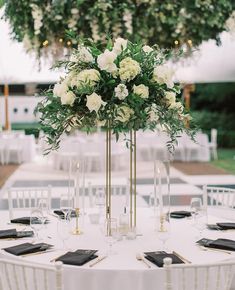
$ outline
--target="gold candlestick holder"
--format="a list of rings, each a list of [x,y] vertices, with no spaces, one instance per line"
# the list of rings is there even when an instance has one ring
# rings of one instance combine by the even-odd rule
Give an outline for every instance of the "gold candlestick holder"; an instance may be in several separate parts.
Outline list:
[[[79,227],[79,222],[80,210],[79,208],[75,208],[76,218],[76,226],[72,233],[74,234],[72,235],[81,235],[82,233],[82,232]]]

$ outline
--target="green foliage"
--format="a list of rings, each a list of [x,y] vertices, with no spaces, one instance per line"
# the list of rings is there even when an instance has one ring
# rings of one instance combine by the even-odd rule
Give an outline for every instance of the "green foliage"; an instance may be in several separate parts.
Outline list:
[[[69,38],[74,39],[73,35],[79,35],[79,37],[93,38],[95,42],[105,43],[108,35],[114,38],[119,36],[127,38],[134,42],[141,40],[151,45],[156,43],[163,48],[170,48],[175,47],[175,41],[178,41],[177,47],[185,44],[190,47],[199,45],[204,40],[215,39],[219,45],[219,33],[225,30],[225,23],[232,12],[233,7],[233,2],[229,0],[190,0],[178,1],[166,0],[162,1],[148,0],[96,0],[46,1],[36,0],[32,1],[28,0],[6,0],[5,18],[9,20],[11,25],[13,37],[18,41],[24,41],[28,49],[36,50],[40,56],[43,50],[43,44],[46,39],[50,43],[44,44],[46,48],[45,52],[48,53],[48,46],[53,45],[54,53],[56,46],[58,51],[66,46],[70,46],[66,32],[70,32]]]
[[[74,49],[69,61],[60,61],[56,66],[65,69],[66,74],[54,88],[42,93],[46,98],[38,105],[37,110],[41,115],[40,120],[43,131],[48,136],[49,150],[59,148],[60,138],[63,133],[75,128],[82,129],[90,132],[99,125],[105,130],[111,129],[118,139],[119,133],[131,130],[141,130],[161,128],[169,134],[171,140],[166,144],[172,152],[177,136],[184,131],[192,136],[194,131],[184,126],[189,117],[184,111],[181,102],[175,99],[179,91],[179,87],[173,83],[171,71],[164,64],[170,53],[156,48],[146,47],[139,43],[135,44],[120,38],[113,43],[109,42],[108,47],[111,48],[103,53],[95,43],[85,40],[86,46],[80,45],[78,49]],[[135,87],[141,85],[141,92],[135,92]],[[120,85],[125,91],[125,96],[120,93]],[[114,58],[106,63],[110,55]],[[124,64],[128,59],[128,64]],[[158,69],[157,74],[154,69]],[[115,50],[119,47],[119,51]]]

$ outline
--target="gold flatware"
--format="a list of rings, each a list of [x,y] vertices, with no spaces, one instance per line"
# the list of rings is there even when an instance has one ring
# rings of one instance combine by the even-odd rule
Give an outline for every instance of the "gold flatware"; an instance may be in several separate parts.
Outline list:
[[[213,251],[229,254],[230,254],[232,253],[226,250],[214,248],[205,247],[198,245],[201,250],[206,251]]]
[[[38,255],[51,252],[55,251],[55,249],[51,249],[51,250],[40,251],[38,252],[30,253],[22,255],[20,256],[22,257],[26,257],[31,256]]]
[[[174,251],[172,253],[186,263],[187,263],[191,264],[192,262],[182,256],[178,253]]]
[[[105,259],[106,258],[108,257],[106,256],[102,256],[104,257],[100,257],[95,261],[89,264],[89,267],[93,267],[94,266]]]
[[[141,261],[149,268],[151,268],[151,266],[144,258],[140,253],[137,253],[136,255],[136,259],[139,261]]]

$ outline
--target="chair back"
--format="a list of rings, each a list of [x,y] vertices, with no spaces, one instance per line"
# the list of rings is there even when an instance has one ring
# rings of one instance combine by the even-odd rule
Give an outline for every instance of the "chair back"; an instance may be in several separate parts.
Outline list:
[[[178,264],[172,265],[171,262],[172,262],[171,258],[165,258],[164,261],[164,290],[227,290],[231,289],[232,280],[234,279],[235,275],[235,260],[231,261],[209,264],[186,264]]]
[[[44,200],[48,206],[48,210],[52,209],[51,208],[51,187],[49,186],[45,188],[41,187],[35,188],[12,188],[8,189],[8,198],[9,212],[9,216],[10,220],[13,219],[14,213],[16,211],[30,210],[31,208],[39,206],[38,205],[39,200]]]
[[[204,184],[203,191],[203,199],[204,205],[213,206],[219,206],[233,208],[235,207],[235,189],[230,188],[218,187],[213,187],[205,185]]]
[[[0,259],[0,289],[3,290],[63,290],[63,269],[62,262],[57,262],[52,266],[48,266],[35,263],[31,263],[23,261],[18,261],[11,259]]]

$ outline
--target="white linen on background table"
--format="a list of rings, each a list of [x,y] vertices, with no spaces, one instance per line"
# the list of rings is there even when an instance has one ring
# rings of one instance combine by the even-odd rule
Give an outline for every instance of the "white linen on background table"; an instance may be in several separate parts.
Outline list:
[[[147,290],[160,290],[157,286],[160,281],[164,279],[162,270],[154,265],[149,269],[141,262],[136,260],[136,252],[142,253],[146,251],[152,251],[161,250],[161,242],[157,239],[157,235],[154,231],[154,221],[150,210],[141,208],[137,212],[138,233],[144,234],[135,240],[124,240],[115,244],[114,248],[117,254],[107,258],[92,268],[89,267],[89,263],[81,267],[67,265],[64,267],[65,279],[65,290]],[[198,234],[197,230],[192,226],[192,220],[188,219],[171,219],[171,237],[167,244],[168,248],[179,253],[184,257],[196,264],[217,262],[229,259],[235,259],[235,252],[230,255],[222,252],[204,251],[200,250],[195,244],[196,238]],[[66,243],[72,250],[81,249],[96,249],[102,252],[107,246],[101,233],[99,225],[93,225],[89,223],[88,215],[86,215],[83,227],[84,234],[80,236],[71,236]],[[55,251],[33,256],[24,257],[15,257],[1,250],[1,255],[19,259],[49,264],[50,260],[65,252],[62,250]],[[57,220],[54,216],[50,216],[51,223],[47,225],[47,228],[43,235],[45,242],[61,246],[61,241],[58,239],[56,226]],[[210,239],[222,238],[226,238],[235,240],[235,231],[212,231],[206,230],[203,236]],[[6,225],[8,218],[8,211],[0,212],[1,224],[1,228],[23,228],[26,226]],[[24,239],[15,241],[1,241],[1,248],[7,247],[29,241],[32,239]],[[226,221],[226,219],[209,215],[209,223]],[[232,209],[230,213],[235,213]],[[24,215],[27,215],[25,211]]]

